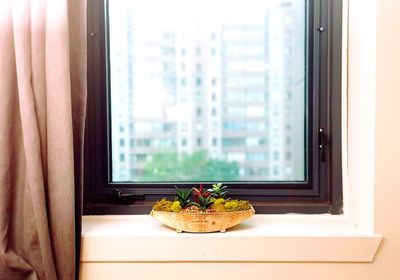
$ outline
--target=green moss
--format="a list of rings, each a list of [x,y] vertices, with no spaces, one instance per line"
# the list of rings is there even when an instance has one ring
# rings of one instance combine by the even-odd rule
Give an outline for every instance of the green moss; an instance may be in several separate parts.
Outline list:
[[[211,208],[219,212],[225,212],[227,211],[224,205],[225,204],[212,204]]]
[[[214,205],[218,205],[223,204],[225,203],[225,199],[223,198],[219,198],[214,201]]]
[[[229,212],[233,211],[237,211],[238,205],[238,200],[229,200],[231,201],[227,201],[224,205],[227,211]]]
[[[153,209],[157,211],[164,211],[171,212],[171,207],[173,203],[173,202],[165,198],[164,197],[161,201],[157,201],[154,206]]]
[[[243,211],[251,209],[251,204],[248,202],[250,201],[242,200],[230,200],[225,203],[225,207],[228,212],[237,211]]]
[[[174,201],[171,206],[170,209],[173,212],[178,212],[182,209],[181,205],[179,201]]]
[[[236,211],[243,211],[251,209],[251,205],[249,201],[243,200],[239,200],[238,202],[238,206]]]

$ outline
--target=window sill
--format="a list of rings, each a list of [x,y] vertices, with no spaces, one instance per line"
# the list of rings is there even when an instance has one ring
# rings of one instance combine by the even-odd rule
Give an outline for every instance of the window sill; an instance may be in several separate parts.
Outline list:
[[[83,216],[81,263],[106,262],[205,262],[209,261],[234,262],[372,262],[383,236],[372,233],[367,233],[354,225],[346,224],[340,216],[318,215],[309,216],[305,215],[257,215],[224,233],[194,234],[185,233],[179,234],[146,215],[137,215],[133,216]]]

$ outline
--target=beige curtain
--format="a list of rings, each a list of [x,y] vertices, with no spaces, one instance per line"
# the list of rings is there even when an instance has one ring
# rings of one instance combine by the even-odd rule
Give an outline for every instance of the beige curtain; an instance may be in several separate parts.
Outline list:
[[[86,0],[0,0],[0,279],[74,279],[76,268],[75,262],[77,254],[75,247],[79,246],[82,175],[82,162],[83,132],[86,102]]]

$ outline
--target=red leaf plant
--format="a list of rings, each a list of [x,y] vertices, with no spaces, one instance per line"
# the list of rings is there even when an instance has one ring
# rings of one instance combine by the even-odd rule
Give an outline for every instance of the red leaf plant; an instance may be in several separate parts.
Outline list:
[[[194,187],[193,192],[192,194],[194,199],[197,203],[199,202],[199,198],[202,197],[202,198],[206,198],[210,196],[210,193],[207,191],[203,191],[203,184],[200,184],[200,189],[195,188]]]

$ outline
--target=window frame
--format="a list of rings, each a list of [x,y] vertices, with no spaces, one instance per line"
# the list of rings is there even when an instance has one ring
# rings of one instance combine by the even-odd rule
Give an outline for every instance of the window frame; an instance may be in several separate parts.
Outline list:
[[[308,88],[306,94],[306,116],[305,125],[308,133],[306,141],[307,145],[305,155],[309,177],[307,182],[225,182],[230,188],[230,196],[251,200],[257,213],[272,213],[276,214],[291,213],[315,214],[320,213],[342,214],[342,172],[341,133],[342,41],[342,1],[330,0],[306,0],[309,10],[306,51],[308,78]],[[88,0],[88,22],[87,26],[88,36],[88,92],[85,143],[84,214],[148,214],[155,200],[165,196],[172,196],[175,192],[173,187],[177,182],[134,184],[130,182],[111,182],[111,156],[109,156],[111,148],[110,109],[110,86],[107,78],[109,61],[106,16],[105,12],[107,0]],[[114,201],[112,193],[116,187],[126,193],[144,195],[144,200],[140,200],[128,205],[120,205]],[[319,128],[324,129],[324,142],[325,162],[321,161],[320,139]],[[198,186],[198,183],[181,182],[186,187]],[[201,182],[207,184],[212,182]]]

